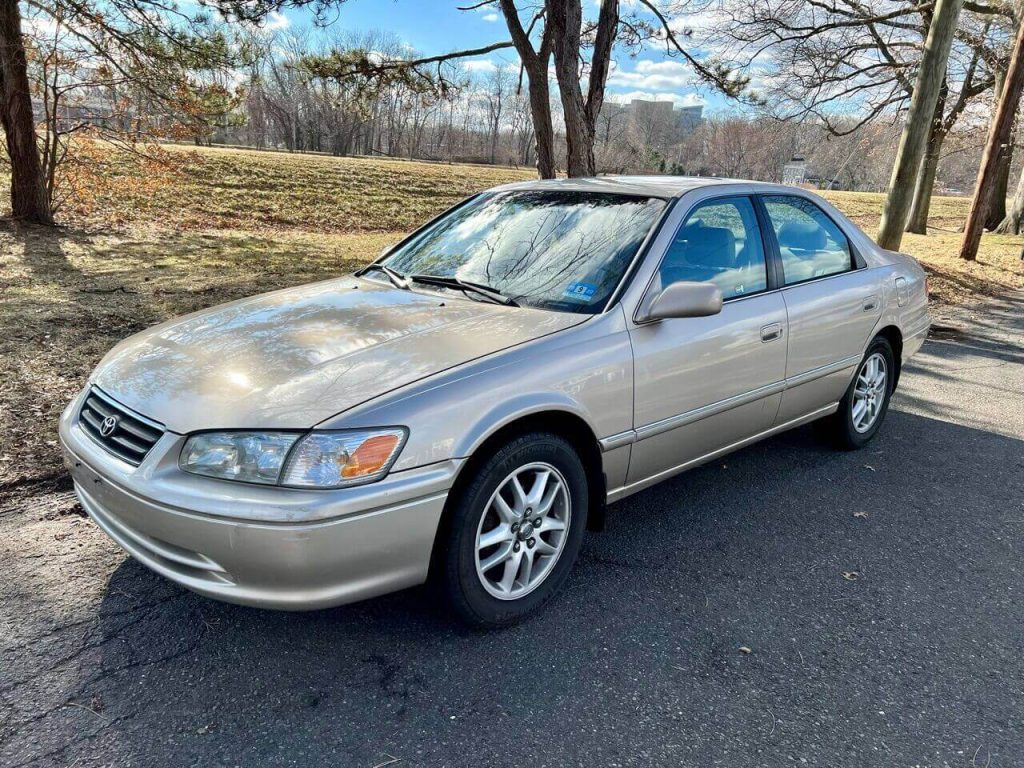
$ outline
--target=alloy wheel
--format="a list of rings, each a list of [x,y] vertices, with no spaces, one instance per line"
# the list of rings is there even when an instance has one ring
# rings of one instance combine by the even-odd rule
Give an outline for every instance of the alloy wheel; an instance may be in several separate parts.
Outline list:
[[[478,525],[475,546],[476,573],[484,589],[492,596],[504,600],[516,600],[533,591],[547,578],[565,548],[571,517],[571,499],[565,479],[554,466],[545,462],[534,462],[515,469],[500,484],[490,498]]]
[[[883,407],[887,393],[887,366],[884,356],[876,351],[864,361],[858,373],[853,394],[851,413],[853,427],[860,435],[869,431],[876,422]]]

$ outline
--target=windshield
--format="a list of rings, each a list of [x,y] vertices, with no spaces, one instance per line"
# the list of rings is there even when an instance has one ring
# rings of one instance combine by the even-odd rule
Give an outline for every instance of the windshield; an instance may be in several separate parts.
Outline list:
[[[525,306],[578,313],[595,313],[601,311],[666,204],[660,199],[606,193],[537,191],[519,191],[482,195],[433,223],[386,257],[382,264],[404,275],[427,275],[451,277],[489,287]]]

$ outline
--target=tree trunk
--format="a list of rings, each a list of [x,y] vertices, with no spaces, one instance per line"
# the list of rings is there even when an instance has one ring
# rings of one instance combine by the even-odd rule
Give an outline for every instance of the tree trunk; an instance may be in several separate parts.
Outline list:
[[[989,194],[988,211],[984,227],[989,230],[994,230],[1005,217],[1007,213],[1006,206],[1013,155],[1014,137],[1011,135],[999,154],[996,178]]]
[[[551,25],[553,30],[555,72],[559,87],[566,132],[567,154],[567,172],[570,177],[583,177],[595,175],[594,142],[594,125],[589,116],[580,80],[579,61],[581,46],[582,0],[546,0],[547,15],[546,23]]]
[[[927,226],[930,209],[930,205],[942,147],[946,134],[940,129],[932,131],[927,150],[918,174],[910,216],[905,231],[917,234],[927,234]]]
[[[920,169],[940,89],[945,77],[947,62],[963,0],[936,0],[918,76],[903,129],[882,215],[877,241],[883,248],[894,250],[899,248],[911,205],[916,179]]]
[[[38,150],[27,71],[26,55],[21,32],[21,17],[17,0],[0,0],[0,119],[6,139],[7,149],[11,165],[11,195],[12,215],[16,218],[47,225],[53,224],[51,207]]]
[[[1018,24],[1009,66],[1000,98],[996,106],[978,174],[975,190],[965,226],[960,255],[963,259],[973,261],[976,257],[988,211],[990,199],[989,190],[994,184],[999,170],[999,157],[1010,137],[1014,119],[1024,82],[1024,19]]]
[[[566,134],[567,154],[567,173],[569,177],[587,177],[596,175],[596,165],[594,153],[594,126],[589,122],[579,85],[578,75],[573,74],[571,83],[563,85],[562,79],[564,74],[559,72],[559,56],[556,51],[556,72],[559,76],[559,89],[562,103]]]
[[[1008,191],[1010,168],[1012,160],[1012,139],[1007,146],[1003,147],[999,154],[998,161],[998,169],[995,181],[990,190],[987,191],[988,196],[988,213],[985,224],[986,229],[994,229],[1006,215],[1006,207],[1005,202]],[[997,65],[993,94],[993,105],[999,104],[1006,81],[1008,63],[1000,61]],[[993,108],[992,119],[995,120],[995,112]]]
[[[550,95],[545,62],[543,67],[533,70],[530,66],[526,66],[531,114],[534,127],[538,175],[543,179],[552,179],[556,177],[557,165],[555,160],[554,139],[554,132],[551,113]]]
[[[948,81],[944,79],[938,96],[928,137],[928,144],[917,176],[911,210],[905,231],[918,234],[927,234],[927,222],[934,183],[942,145],[946,134],[943,126],[948,89]]]
[[[538,174],[543,179],[555,179],[556,167],[554,149],[554,138],[547,70],[550,57],[550,39],[549,30],[545,28],[539,51],[534,49],[528,32],[519,21],[518,12],[514,0],[498,0],[514,45],[519,55],[528,80],[529,99],[535,135]]]
[[[1006,234],[1020,234],[1021,228],[1021,222],[1024,217],[1024,170],[1022,170],[1013,201],[1009,210],[1004,218],[995,229],[996,232]]]

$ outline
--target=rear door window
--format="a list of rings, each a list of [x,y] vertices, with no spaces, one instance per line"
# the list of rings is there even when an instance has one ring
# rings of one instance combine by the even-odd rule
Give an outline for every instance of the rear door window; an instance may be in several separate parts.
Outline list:
[[[852,251],[848,239],[836,223],[820,208],[808,199],[795,196],[779,195],[762,197],[763,202],[778,243],[784,274],[784,284],[789,285],[813,279],[850,271],[853,267]]]

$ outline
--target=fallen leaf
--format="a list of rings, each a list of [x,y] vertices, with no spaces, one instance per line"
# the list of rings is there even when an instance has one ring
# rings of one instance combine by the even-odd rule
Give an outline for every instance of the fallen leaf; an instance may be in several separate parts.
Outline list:
[[[738,650],[739,650],[739,652],[744,654],[748,654],[752,653],[750,648],[745,646],[741,646]]]
[[[868,513],[862,511],[858,511],[853,513],[853,517],[865,519],[868,518]]]
[[[874,472],[876,470],[873,466],[866,464],[865,463],[864,467],[869,470]]]
[[[849,581],[854,581],[859,578],[861,574],[855,571],[844,571],[842,574],[843,578]]]

